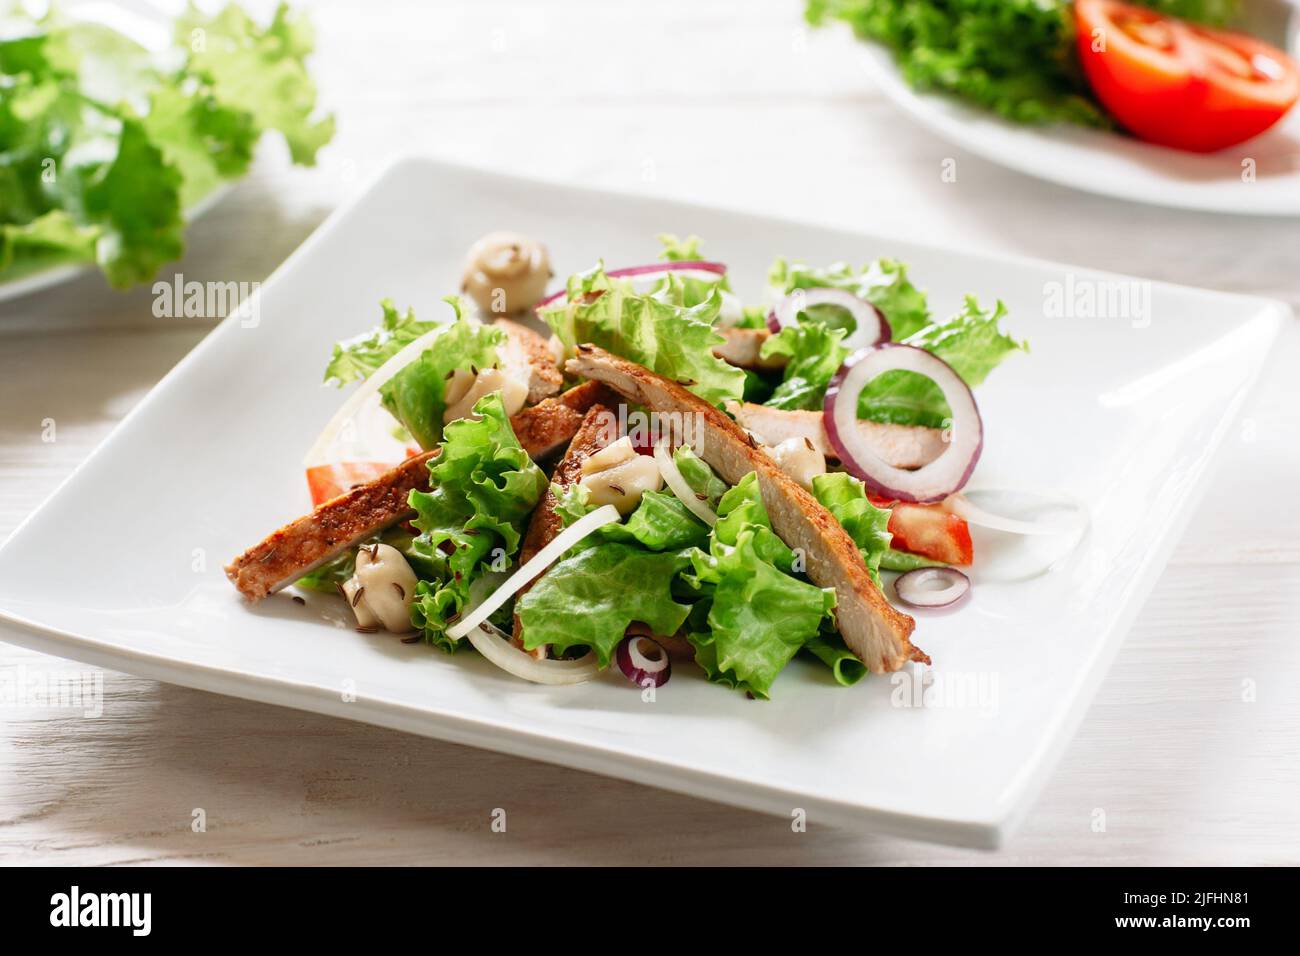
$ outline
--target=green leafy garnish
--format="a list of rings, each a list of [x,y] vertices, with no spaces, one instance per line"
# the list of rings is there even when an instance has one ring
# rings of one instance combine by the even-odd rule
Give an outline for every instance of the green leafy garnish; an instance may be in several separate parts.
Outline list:
[[[719,286],[712,285],[706,299],[689,307],[653,294],[637,295],[629,282],[607,277],[600,266],[569,278],[567,302],[543,310],[542,316],[558,338],[567,354],[574,354],[578,344],[591,343],[640,364],[684,386],[713,405],[740,398],[744,387],[744,373],[711,354],[725,340],[713,327],[721,303]],[[680,283],[674,287],[670,279],[665,288],[684,288]]]
[[[115,288],[149,281],[162,264],[183,253],[184,213],[219,185],[246,173],[257,141],[266,130],[277,129],[286,137],[294,162],[309,165],[333,132],[332,118],[314,118],[316,93],[304,64],[312,39],[304,21],[282,4],[264,29],[233,3],[209,18],[192,8],[178,21],[175,48],[156,55],[107,26],[64,19],[56,10],[35,21],[14,12],[0,46],[0,282],[11,281],[56,265],[96,263]]]
[[[692,556],[694,572],[687,580],[705,595],[693,616],[688,637],[696,649],[696,660],[712,680],[767,698],[776,676],[807,641],[816,635],[835,605],[835,590],[817,588],[792,574],[796,556],[773,532],[757,486],[756,474],[751,473],[723,496],[718,509],[719,518],[706,551],[697,549]]]
[[[446,626],[465,609],[471,585],[489,571],[505,571],[518,550],[524,523],[546,489],[546,477],[519,444],[507,418],[499,393],[490,393],[473,406],[476,418],[461,419],[448,424],[439,454],[429,461],[431,492],[412,491],[409,500],[417,515],[412,523],[421,533],[412,546],[432,560],[445,556],[445,570],[439,578],[420,582],[412,610],[412,622],[424,631],[425,640],[451,651],[460,643],[445,636]]]
[[[357,338],[336,344],[325,374],[326,381],[341,385],[366,378],[407,345],[437,328],[442,330],[421,355],[381,386],[379,393],[384,406],[423,450],[433,449],[442,438],[447,383],[454,371],[490,368],[498,363],[499,348],[506,340],[505,332],[464,316],[459,298],[452,295],[444,300],[454,309],[455,320],[447,325],[417,321],[412,309],[400,314],[389,299],[381,302],[383,317],[379,327]]]
[[[823,268],[814,268],[800,262],[791,263],[779,257],[769,269],[768,280],[773,296],[780,296],[796,290],[822,287],[843,289],[871,303],[879,309],[890,326],[893,340],[898,341],[916,332],[931,321],[925,295],[909,281],[905,265],[891,259],[881,258],[869,263],[859,269],[842,262]],[[833,310],[827,307],[820,314],[816,308],[810,310],[811,318],[825,320],[825,316]]]
[[[1035,124],[1063,121],[1097,128],[1114,125],[1092,95],[1078,62],[1071,3],[1066,0],[807,0],[806,17],[814,26],[832,18],[849,23],[859,38],[878,41],[891,50],[903,78],[914,88],[948,93],[1014,121]],[[1144,5],[1188,19],[1220,23],[1237,13],[1240,0],[1146,0]]]
[[[881,583],[879,573],[883,556],[889,551],[892,536],[888,529],[890,514],[889,510],[876,507],[868,500],[864,485],[860,480],[842,472],[814,476],[812,489],[814,497],[827,508],[855,542],[874,582],[879,587]]]
[[[671,581],[691,563],[687,551],[655,552],[617,541],[606,541],[584,548],[554,564],[515,604],[526,650],[549,644],[560,655],[574,647],[585,646],[593,649],[601,667],[606,666],[630,624],[641,621],[658,634],[673,635],[685,620],[690,608],[672,599]]]
[[[945,361],[972,388],[978,386],[1001,361],[1014,352],[1028,349],[1027,343],[1017,341],[1002,331],[999,322],[1007,313],[1000,300],[990,312],[982,310],[974,296],[967,296],[962,310],[945,323],[927,325],[903,342],[928,350]],[[891,370],[878,376],[866,385],[859,397],[858,417],[880,422],[945,428],[952,414],[937,385],[927,377],[905,370]]]

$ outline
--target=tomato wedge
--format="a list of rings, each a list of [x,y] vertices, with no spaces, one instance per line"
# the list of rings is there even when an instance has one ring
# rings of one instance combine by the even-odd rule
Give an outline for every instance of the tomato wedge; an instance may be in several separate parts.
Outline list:
[[[310,467],[305,471],[313,507],[347,492],[356,485],[372,481],[396,466],[393,462],[343,462]]]
[[[890,509],[888,529],[892,536],[891,546],[896,549],[954,565],[970,565],[973,560],[973,546],[968,524],[964,519],[936,505],[921,505],[868,496],[874,505]]]
[[[1207,28],[1114,0],[1076,0],[1074,8],[1079,56],[1094,93],[1111,115],[1138,138],[1157,144],[1195,152],[1211,152],[1238,144],[1268,129],[1283,117],[1300,97],[1300,69],[1284,52],[1251,37]]]

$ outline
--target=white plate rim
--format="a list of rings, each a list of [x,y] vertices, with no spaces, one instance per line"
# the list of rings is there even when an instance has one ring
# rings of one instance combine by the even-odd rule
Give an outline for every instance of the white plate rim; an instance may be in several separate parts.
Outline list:
[[[1242,203],[1240,194],[1229,204],[1218,191],[1165,179],[1159,192],[1146,191],[1137,183],[1120,180],[1099,181],[1085,177],[1074,178],[1051,163],[1036,162],[1017,150],[1000,151],[980,136],[971,134],[971,125],[997,126],[1005,135],[1046,139],[1054,128],[1076,137],[1103,137],[1117,134],[1066,126],[1035,128],[1014,124],[991,113],[977,110],[939,92],[922,93],[912,89],[903,79],[896,66],[891,52],[881,44],[865,40],[859,53],[866,68],[892,102],[916,122],[951,143],[991,163],[1038,180],[1088,194],[1155,207],[1216,214],[1274,218],[1300,217],[1300,171],[1287,178],[1297,182],[1296,199],[1291,205],[1277,202],[1275,192],[1262,201]],[[1152,151],[1152,156],[1167,153],[1167,149],[1134,141],[1128,145]],[[1300,103],[1293,110],[1293,115],[1300,114]]]
[[[1269,350],[1261,348],[1249,380],[1232,400],[1210,442],[1205,461],[1183,503],[1160,532],[1161,536],[1135,574],[1143,580],[1093,655],[1086,678],[1056,730],[1008,786],[1002,813],[958,819],[918,815],[820,797],[792,788],[782,788],[703,771],[614,746],[569,743],[542,732],[502,726],[432,707],[417,708],[375,695],[344,703],[336,689],[284,677],[272,678],[234,668],[187,662],[116,645],[33,621],[0,606],[4,641],[39,651],[205,691],[349,719],[455,743],[548,762],[775,815],[788,816],[791,796],[830,824],[980,849],[999,848],[1029,810],[1088,708],[1132,622],[1144,604],[1208,486],[1210,473],[1219,463],[1219,448],[1269,360]],[[424,170],[582,193],[593,199],[653,201],[660,198],[629,190],[609,190],[471,167],[416,152],[395,161],[375,175],[350,199],[338,207],[266,280],[267,287],[332,232],[386,179],[412,163]],[[203,358],[224,328],[238,326],[239,315],[233,312],[171,369],[88,456],[13,531],[0,550],[6,551],[27,525],[59,497],[65,485],[106,451],[169,383]],[[1273,341],[1292,309],[1279,300],[1152,281],[1152,286],[1229,299],[1258,309],[1257,321],[1268,321],[1268,345]],[[730,206],[664,198],[666,202],[699,210],[735,212],[793,226],[818,225],[809,221],[763,214]],[[1028,257],[995,253],[979,255],[1002,263],[1065,269],[1096,276],[1130,277]],[[971,254],[954,246],[912,241],[914,245]],[[889,237],[855,229],[860,235],[889,241]]]

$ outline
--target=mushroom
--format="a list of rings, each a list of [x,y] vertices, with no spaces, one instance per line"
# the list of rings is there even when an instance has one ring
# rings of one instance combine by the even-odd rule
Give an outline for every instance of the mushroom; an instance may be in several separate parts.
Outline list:
[[[622,515],[630,514],[640,502],[644,492],[661,490],[663,478],[654,459],[637,453],[629,437],[625,436],[591,456],[582,463],[580,485],[588,490],[588,503],[594,506],[613,504]]]
[[[543,298],[548,283],[553,274],[545,246],[521,234],[508,232],[494,232],[482,237],[471,246],[466,259],[461,284],[462,292],[470,296],[484,314],[511,314],[527,312]]]
[[[380,543],[360,548],[356,557],[356,569],[353,577],[343,584],[342,588],[361,628],[374,628],[381,625],[389,631],[402,634],[413,629],[410,620],[410,607],[414,600],[418,579],[400,551],[386,544]]]

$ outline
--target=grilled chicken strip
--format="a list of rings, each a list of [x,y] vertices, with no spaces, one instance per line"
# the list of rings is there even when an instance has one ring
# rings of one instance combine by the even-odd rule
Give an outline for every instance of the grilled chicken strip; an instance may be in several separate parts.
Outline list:
[[[244,596],[254,603],[283,588],[368,537],[414,514],[407,503],[410,490],[429,488],[428,462],[436,450],[412,457],[380,477],[321,504],[314,511],[286,525],[232,561],[225,569],[229,579]],[[545,458],[568,442],[577,431],[587,410],[608,392],[598,383],[585,383],[555,398],[524,409],[510,419],[522,447],[535,459]]]
[[[584,462],[618,437],[617,421],[612,412],[604,405],[596,404],[589,409],[552,476],[551,483],[564,489],[575,484],[582,478],[581,468]],[[558,500],[549,487],[532,515],[522,544],[518,560],[521,566],[533,557],[563,530],[564,522],[556,512]],[[516,645],[522,647],[520,620],[516,614],[513,626],[513,637]],[[546,646],[533,650],[534,656],[544,660],[547,653]],[[531,586],[530,582],[516,593],[516,603]]]
[[[677,413],[703,423],[702,447],[694,450],[728,482],[734,484],[751,471],[757,472],[760,491],[776,532],[792,548],[803,549],[809,578],[820,587],[834,587],[838,597],[837,620],[846,644],[873,671],[893,672],[909,661],[929,662],[929,657],[910,642],[915,620],[892,607],[870,577],[856,545],[833,516],[787,475],[728,416],[679,385],[636,364],[591,345],[578,345],[578,355],[566,364],[567,372],[605,383],[630,400],[662,413]]]
[[[520,379],[528,382],[527,405],[534,405],[560,392],[563,381],[562,374],[544,338],[533,330],[517,322],[499,317],[493,324],[509,336],[501,357],[504,368],[518,370]]]
[[[764,445],[774,446],[792,437],[804,440],[830,460],[838,460],[838,453],[826,437],[822,411],[784,410],[751,403],[728,402],[727,409],[741,426],[750,432]],[[946,448],[942,429],[881,423],[859,420],[858,430],[886,463],[899,468],[912,469],[921,467],[937,458]]]
[[[727,341],[713,350],[713,354],[734,366],[745,369],[768,370],[783,368],[786,363],[786,357],[777,355],[764,360],[760,355],[762,347],[772,333],[766,328],[733,328],[721,330]]]

